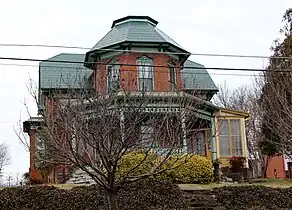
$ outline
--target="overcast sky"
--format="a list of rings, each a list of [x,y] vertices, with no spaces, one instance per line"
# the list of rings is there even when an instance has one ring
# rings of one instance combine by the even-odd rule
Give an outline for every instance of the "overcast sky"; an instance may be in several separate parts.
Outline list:
[[[52,0],[48,1],[30,0],[23,1],[19,0],[1,0],[0,11],[0,44],[37,44],[93,47],[110,29],[113,20],[129,15],[145,15],[150,16],[159,22],[158,27],[171,37],[189,52],[196,53],[240,54],[249,55],[264,55],[269,56],[271,53],[269,49],[273,40],[279,36],[279,30],[281,26],[281,18],[286,9],[292,6],[291,0],[246,0],[242,1],[222,0],[164,0],[149,0],[145,1],[139,0],[108,0],[104,1],[88,0],[79,1],[75,0]],[[26,172],[29,168],[29,155],[20,144],[13,130],[21,116],[23,121],[28,117],[22,101],[27,101],[32,115],[36,115],[36,108],[32,101],[27,90],[26,85],[30,77],[37,82],[38,74],[37,62],[14,62],[0,59],[0,131],[1,135],[0,142],[6,142],[9,146],[12,158],[11,166],[6,168],[6,172]],[[77,50],[42,48],[12,47],[0,47],[0,57],[14,57],[46,59],[62,52],[85,53],[85,50]],[[208,67],[249,68],[262,68],[268,63],[262,59],[247,59],[192,56],[191,59]],[[252,80],[251,76],[235,76],[217,75],[223,73],[233,73],[238,74],[239,72],[210,71],[211,75],[217,85],[227,82],[228,86],[233,88],[245,84],[251,84]],[[2,64],[19,64],[36,65],[35,67],[29,66],[11,66]],[[252,74],[247,71],[241,74]]]

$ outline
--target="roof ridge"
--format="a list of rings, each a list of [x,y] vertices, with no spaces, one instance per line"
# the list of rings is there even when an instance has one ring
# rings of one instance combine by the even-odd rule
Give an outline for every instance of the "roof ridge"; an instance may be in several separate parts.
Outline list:
[[[206,67],[202,64],[196,62],[188,59],[189,60],[185,60],[187,61],[183,64],[185,65],[186,62],[190,62],[190,63],[195,64],[201,66],[205,68]]]
[[[113,31],[113,28],[111,28],[98,42],[98,43],[93,46],[90,50],[90,51],[95,50],[96,46],[109,34]]]
[[[136,16],[128,15],[130,16],[125,16],[125,17],[114,20],[112,24],[111,28],[115,27],[116,25],[125,21],[128,21],[132,19],[135,20],[135,19],[138,20],[146,20],[153,24],[153,25],[157,25],[158,23],[159,22],[155,20],[149,16]]]
[[[180,47],[180,44],[179,44],[172,38],[160,29],[158,27],[154,27],[154,29],[159,35],[161,37],[167,42],[169,42],[170,39],[171,42],[175,43],[176,46],[181,48],[184,49],[181,45]],[[166,37],[167,39],[165,39]],[[169,40],[167,40],[168,38]]]

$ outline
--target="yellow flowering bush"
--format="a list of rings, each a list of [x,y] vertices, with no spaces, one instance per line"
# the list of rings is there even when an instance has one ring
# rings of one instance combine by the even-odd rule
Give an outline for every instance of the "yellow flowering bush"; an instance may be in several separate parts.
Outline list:
[[[168,180],[174,183],[211,183],[213,176],[213,167],[211,161],[201,155],[187,155],[181,156],[179,157],[175,156],[170,159],[163,167],[169,167],[173,168],[155,176],[154,178],[161,180]],[[128,176],[135,176],[147,173],[157,164],[162,160],[158,156],[153,153],[148,154],[146,158],[145,157],[146,154],[142,152],[132,152],[125,154],[119,162],[118,165],[116,176],[117,179],[124,175],[137,165],[140,165],[130,172]]]

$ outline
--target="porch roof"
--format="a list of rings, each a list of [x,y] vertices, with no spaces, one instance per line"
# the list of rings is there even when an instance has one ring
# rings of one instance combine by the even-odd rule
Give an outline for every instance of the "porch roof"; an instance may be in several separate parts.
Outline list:
[[[249,118],[250,114],[249,116],[249,113],[241,111],[228,109],[224,108],[220,108],[218,111],[218,116],[225,116],[229,114],[231,117],[231,115],[236,116],[237,116],[241,117],[245,119]]]

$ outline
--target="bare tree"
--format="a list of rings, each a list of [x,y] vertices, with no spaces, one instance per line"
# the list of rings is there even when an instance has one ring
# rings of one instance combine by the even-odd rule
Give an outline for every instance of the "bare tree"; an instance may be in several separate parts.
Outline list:
[[[5,166],[9,165],[10,163],[10,157],[9,150],[7,145],[3,143],[1,143],[0,146],[0,173],[1,173]]]
[[[110,209],[118,209],[117,198],[117,192],[124,184],[133,182],[153,176],[178,166],[178,160],[182,164],[191,157],[186,155],[188,148],[186,139],[195,139],[200,130],[209,126],[205,121],[199,118],[198,109],[206,106],[204,101],[192,95],[181,92],[129,92],[124,90],[116,91],[111,91],[103,95],[91,90],[69,88],[65,91],[55,90],[54,94],[47,102],[46,110],[41,113],[43,120],[43,128],[38,134],[41,146],[44,150],[38,154],[38,160],[44,163],[74,165],[86,172],[96,183],[107,191]],[[120,162],[123,156],[132,151],[138,151],[144,154],[144,158],[129,169],[118,176]],[[148,159],[152,160],[147,172],[138,174],[133,172],[140,168]],[[30,91],[38,103],[36,92]],[[202,142],[202,149],[206,142]]]
[[[269,157],[278,154],[283,154],[291,157],[292,140],[292,116],[291,114],[292,108],[291,104],[292,100],[292,90],[291,86],[292,82],[292,59],[275,59],[272,57],[266,72],[262,73],[262,79],[258,81],[258,87],[262,88],[261,96],[259,102],[263,118],[261,127],[263,138],[261,144],[262,151]],[[272,47],[274,57],[291,57],[292,55],[291,47],[292,41],[292,7],[285,12],[283,16],[283,21],[284,25],[280,31],[285,37],[283,41],[277,40],[274,43]]]

